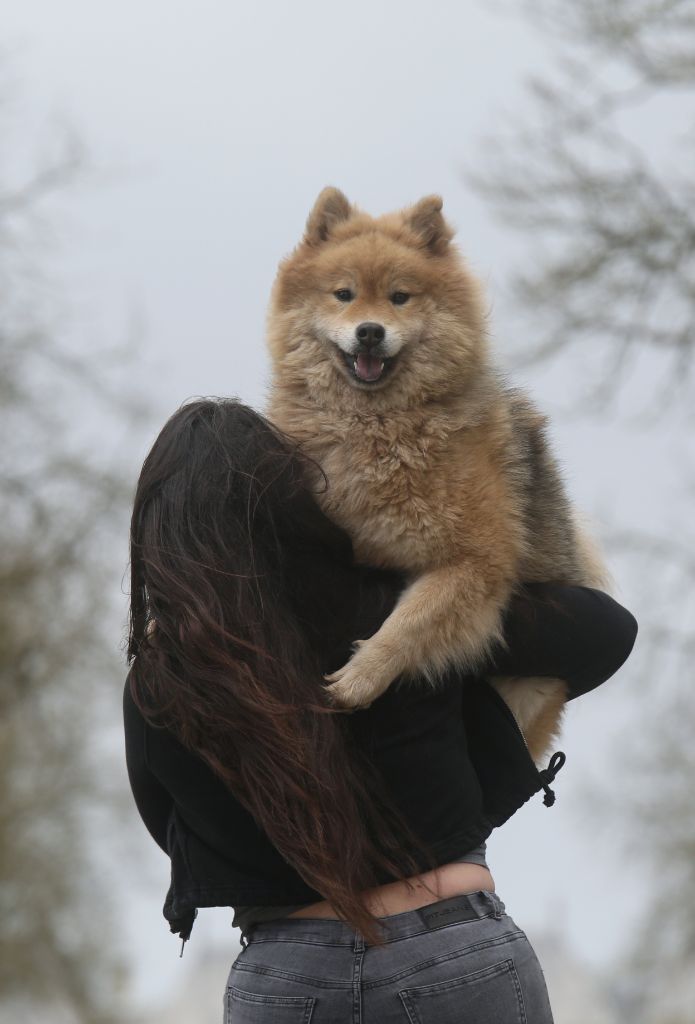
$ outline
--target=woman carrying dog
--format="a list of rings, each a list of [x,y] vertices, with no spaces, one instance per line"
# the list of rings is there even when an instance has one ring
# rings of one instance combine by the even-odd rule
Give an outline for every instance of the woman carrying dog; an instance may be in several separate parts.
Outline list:
[[[504,643],[475,678],[452,672],[438,684],[395,685],[367,709],[343,714],[326,699],[324,675],[345,662],[353,642],[375,632],[394,606],[406,581],[397,574],[354,564],[350,538],[323,515],[309,489],[306,456],[262,417],[234,400],[199,400],[184,406],[167,422],[144,463],[135,498],[131,530],[130,670],[124,692],[126,758],[135,802],[151,835],[171,859],[171,883],[163,911],[172,931],[187,941],[199,907],[230,906],[244,946],[231,968],[224,997],[225,1024],[421,1024],[551,1022],[552,1017],[542,971],[527,938],[506,913],[485,860],[485,839],[537,792],[552,805],[554,777],[565,757],[556,753],[546,769],[536,768],[511,712],[485,678],[492,674],[561,677],[575,697],[604,682],[626,660],[637,632],[633,616],[605,594],[587,588],[535,583],[516,594],[506,613]]]

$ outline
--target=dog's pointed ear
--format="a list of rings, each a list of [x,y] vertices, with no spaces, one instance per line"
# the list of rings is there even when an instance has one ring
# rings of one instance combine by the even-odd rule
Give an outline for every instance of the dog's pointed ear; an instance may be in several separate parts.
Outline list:
[[[405,221],[420,238],[428,250],[434,254],[439,255],[444,254],[454,234],[442,215],[443,199],[437,195],[431,195],[423,198],[412,207],[405,211]]]
[[[348,219],[352,216],[353,210],[346,196],[339,190],[333,187],[326,187],[320,193],[307,221],[306,230],[304,238],[305,242],[311,245],[318,245],[327,240],[333,228],[339,223]]]

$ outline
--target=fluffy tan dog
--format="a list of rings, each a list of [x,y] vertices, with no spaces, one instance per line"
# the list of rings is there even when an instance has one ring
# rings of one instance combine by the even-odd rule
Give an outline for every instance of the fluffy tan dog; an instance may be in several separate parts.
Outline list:
[[[353,207],[339,190],[326,188],[311,211],[303,241],[280,265],[269,310],[269,345],[273,366],[269,416],[282,430],[297,439],[327,475],[328,488],[316,495],[329,516],[350,533],[359,562],[407,571],[409,582],[394,610],[372,638],[356,641],[353,657],[330,678],[329,692],[340,706],[367,706],[399,676],[423,674],[433,682],[450,666],[474,672],[501,632],[501,616],[514,589],[523,581],[551,581],[599,586],[606,582],[603,567],[578,527],[543,431],[544,420],[524,394],[505,385],[490,359],[481,290],[451,243],[453,232],[442,217],[442,199],[432,195],[403,211],[374,219]],[[494,684],[512,709],[535,759],[543,755],[558,729],[567,691],[559,680],[496,679]]]

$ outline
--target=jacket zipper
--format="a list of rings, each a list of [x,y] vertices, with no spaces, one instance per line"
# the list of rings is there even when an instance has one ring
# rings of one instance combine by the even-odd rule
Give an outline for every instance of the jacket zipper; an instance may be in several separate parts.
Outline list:
[[[563,751],[556,751],[551,757],[545,769],[539,769],[531,757],[527,741],[523,731],[515,714],[506,702],[493,686],[489,686],[495,696],[513,722],[525,746],[536,771],[540,777],[544,794],[544,806],[551,807],[555,801],[555,793],[550,787],[550,783],[554,781],[557,773],[565,764],[566,756]]]
[[[507,703],[494,687],[490,684],[487,684],[494,694],[497,701],[503,708],[506,713],[511,719],[515,725],[518,732],[522,739],[528,752],[528,744],[525,735],[515,714]]]

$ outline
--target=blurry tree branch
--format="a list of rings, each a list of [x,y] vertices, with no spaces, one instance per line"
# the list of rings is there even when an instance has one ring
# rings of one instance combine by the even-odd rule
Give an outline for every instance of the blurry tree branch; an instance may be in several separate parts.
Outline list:
[[[17,187],[8,186],[0,190],[0,222],[19,218],[34,210],[40,201],[55,192],[71,186],[85,166],[85,157],[84,148],[76,134],[64,135],[61,151],[49,162],[37,169],[31,178]]]
[[[0,965],[0,1010],[16,1020],[69,1019],[77,1024],[114,1024],[123,1019],[125,969],[114,933],[116,920],[111,892],[99,874],[86,820],[93,809],[107,817],[117,811],[112,782],[94,747],[93,735],[108,683],[120,693],[122,681],[113,635],[114,534],[123,531],[130,488],[121,471],[92,440],[83,440],[78,425],[87,394],[107,397],[121,425],[129,424],[136,410],[131,400],[109,385],[108,354],[90,344],[89,356],[66,343],[45,298],[41,247],[31,223],[37,210],[76,186],[85,167],[81,146],[69,136],[62,152],[19,185],[0,184],[0,525]]]
[[[615,403],[629,386],[632,363],[648,354],[651,371],[661,366],[666,387],[657,396],[658,415],[665,419],[678,397],[689,416],[695,408],[695,43],[695,5],[687,0],[529,0],[522,9],[553,40],[557,67],[527,83],[527,114],[487,143],[481,167],[467,176],[501,220],[523,237],[528,256],[511,283],[516,309],[527,316],[533,342],[520,338],[514,360],[525,364],[563,362],[595,368],[590,397],[581,394],[581,408],[591,413]],[[645,933],[636,945],[626,1019],[642,1024],[693,1024],[693,1004],[674,995],[687,984],[695,957],[695,794],[693,658],[695,654],[695,544],[691,515],[677,528],[657,535],[616,529],[610,539],[611,550],[627,553],[649,590],[650,621],[640,623],[641,699],[647,713],[634,745],[622,755],[630,763],[616,798],[606,793],[604,803],[626,825],[630,858],[640,858],[657,872],[658,884],[645,898]],[[695,482],[691,458],[681,474],[684,487]],[[578,391],[573,377],[567,387]]]
[[[658,166],[651,152],[630,126],[641,106],[673,90],[695,90],[695,12],[691,3],[618,0],[612,3],[547,0],[525,8],[557,37],[560,61],[556,74],[530,80],[531,116],[504,136],[488,143],[485,166],[468,177],[504,222],[542,241],[543,250],[534,245],[528,268],[519,272],[512,283],[516,300],[533,312],[539,338],[517,355],[523,363],[542,361],[580,346],[610,360],[599,364],[594,396],[608,402],[620,384],[627,359],[639,348],[658,350],[670,361],[669,387],[682,392],[692,381],[695,346],[695,183],[693,179],[695,112],[687,125],[673,125],[684,154],[667,169]]]

